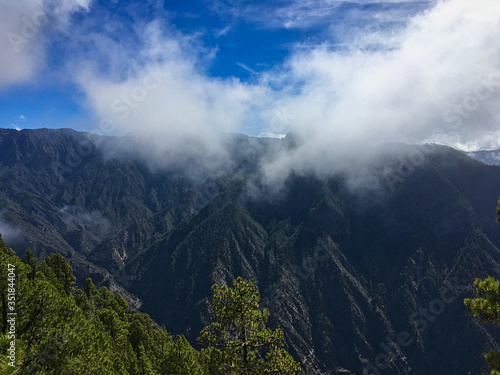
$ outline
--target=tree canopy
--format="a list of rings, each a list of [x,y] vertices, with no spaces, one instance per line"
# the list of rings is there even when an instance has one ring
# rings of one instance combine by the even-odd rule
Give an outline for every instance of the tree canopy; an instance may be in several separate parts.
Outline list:
[[[0,324],[0,375],[7,374],[69,375],[80,374],[164,375],[253,374],[294,374],[300,367],[283,348],[283,334],[280,329],[273,331],[265,327],[270,312],[258,310],[259,295],[253,283],[239,278],[234,282],[234,288],[213,286],[214,294],[211,305],[216,317],[215,321],[202,330],[200,340],[204,347],[201,353],[193,348],[183,335],[172,336],[163,326],[158,326],[147,314],[132,310],[120,294],[114,294],[104,286],[97,288],[89,277],[82,288],[78,287],[71,267],[62,255],[54,253],[41,262],[28,249],[24,261],[5,245],[0,234],[0,309],[2,313]],[[14,360],[10,355],[14,346]]]
[[[232,288],[215,284],[212,288],[213,295],[211,306],[216,320],[204,328],[198,341],[202,347],[202,356],[210,374],[295,374],[301,367],[293,359],[283,348],[283,333],[279,328],[273,331],[266,326],[269,315],[268,309],[259,310],[260,295],[254,284],[241,278],[237,278],[234,282]]]
[[[163,327],[159,327],[148,315],[131,309],[121,295],[115,295],[105,287],[96,288],[91,279],[87,279],[84,289],[75,286],[76,279],[70,266],[62,255],[56,253],[48,256],[43,262],[39,262],[31,251],[27,250],[25,262],[20,260],[5,244],[0,237],[0,308],[2,315],[0,326],[0,374],[21,374],[60,375],[89,374],[104,375],[108,374],[139,375],[168,374],[205,374],[199,354],[182,335],[174,337]],[[15,338],[9,338],[10,330],[8,270],[15,270],[14,286],[15,290]],[[8,350],[11,345],[15,345],[15,362],[13,367]]]
[[[491,277],[489,277],[483,280],[479,278],[475,280],[474,284],[479,298],[468,298],[464,300],[467,310],[473,314],[475,318],[476,318],[483,322],[492,322],[500,326],[500,282]],[[500,352],[496,351],[491,351],[485,355],[486,362],[491,365],[493,368],[490,375],[500,375]]]
[[[500,281],[491,277],[484,279],[477,278],[474,282],[474,286],[478,296],[477,298],[468,298],[464,300],[467,310],[473,314],[475,318],[483,322],[491,322],[500,325]],[[500,375],[500,352],[496,351],[491,351],[485,355],[486,362],[493,367],[490,375]],[[497,215],[496,221],[500,223],[500,198],[499,198],[496,211]]]

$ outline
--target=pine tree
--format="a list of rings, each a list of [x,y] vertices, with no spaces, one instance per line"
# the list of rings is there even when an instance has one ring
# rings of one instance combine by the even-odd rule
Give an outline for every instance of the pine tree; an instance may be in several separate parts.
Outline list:
[[[483,322],[491,322],[500,325],[500,281],[496,280],[492,277],[489,277],[483,280],[478,278],[474,282],[474,286],[478,295],[478,298],[468,298],[464,300],[467,310],[473,314],[475,318]],[[491,351],[485,355],[486,362],[493,367],[490,375],[500,375],[500,352],[496,351]],[[497,216],[496,221],[500,223],[500,198],[499,198],[496,210]]]
[[[475,280],[474,284],[479,298],[468,298],[464,300],[467,310],[472,313],[474,317],[484,322],[491,322],[500,325],[500,282],[491,277],[489,277],[483,280],[479,279]],[[500,375],[500,352],[495,351],[491,351],[485,355],[486,360],[493,368],[490,375]]]
[[[215,315],[215,320],[201,331],[201,336],[198,340],[203,348],[201,352],[210,374],[294,374],[300,370],[300,366],[283,348],[284,337],[280,328],[273,331],[266,326],[269,315],[268,309],[259,310],[260,295],[254,284],[239,277],[233,283],[233,288],[216,284],[212,287],[213,295],[211,302],[211,308]]]
[[[146,314],[131,311],[121,295],[115,295],[104,286],[98,289],[89,277],[83,290],[75,286],[75,278],[71,267],[62,255],[52,254],[40,263],[31,251],[27,250],[24,263],[2,242],[0,234],[0,308],[2,315],[0,338],[0,374],[71,375],[75,374],[118,375],[170,374],[174,375],[206,375],[200,360],[200,354],[181,336],[174,340],[164,327],[160,327]],[[7,346],[12,341],[5,332],[10,328],[5,319],[8,311],[8,281],[9,263],[15,267],[16,311],[16,367],[10,366],[7,354]]]
[[[50,281],[61,291],[64,291],[68,296],[70,293],[72,288],[76,282],[76,278],[73,274],[72,268],[67,262],[65,258],[61,254],[55,253],[46,257],[39,268],[41,272],[45,274]]]

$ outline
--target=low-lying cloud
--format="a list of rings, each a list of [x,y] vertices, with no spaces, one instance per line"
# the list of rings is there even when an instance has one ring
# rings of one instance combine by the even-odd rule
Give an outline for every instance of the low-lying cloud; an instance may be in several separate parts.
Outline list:
[[[436,142],[467,150],[500,148],[499,120],[500,75],[500,4],[497,0],[441,0],[420,13],[390,13],[381,8],[372,14],[371,27],[379,21],[380,27],[357,28],[354,35],[333,25],[326,29],[321,42],[296,43],[285,62],[253,76],[252,80],[244,82],[236,78],[218,78],[211,75],[208,68],[217,56],[217,49],[204,46],[198,35],[184,35],[166,22],[137,20],[132,24],[133,37],[116,38],[121,32],[119,21],[109,18],[102,27],[94,28],[95,18],[71,27],[65,70],[86,98],[86,105],[96,118],[94,132],[109,135],[128,135],[128,140],[109,154],[125,152],[138,154],[158,167],[196,163],[217,167],[227,156],[221,134],[236,132],[277,137],[291,131],[301,140],[296,147],[289,148],[262,164],[263,175],[270,181],[283,179],[289,172],[329,174],[348,169],[351,154],[359,153],[365,146],[391,142],[423,143]],[[1,59],[0,85],[27,79],[36,71],[27,51]],[[275,11],[292,22],[273,23],[272,28],[306,28],[321,15],[310,3],[304,4],[293,2]],[[67,15],[94,6],[88,1],[44,1],[26,2],[32,14],[44,8]],[[0,28],[6,32],[19,26],[9,5],[2,5],[7,11],[1,16]],[[324,1],[321,8],[337,11],[341,3]],[[43,57],[43,44],[33,40],[33,51]],[[298,10],[308,13],[297,18]]]
[[[109,220],[102,216],[102,214],[98,211],[87,212],[78,206],[76,205],[64,205],[58,212],[63,221],[68,224],[72,225],[82,230],[91,232],[101,237],[106,235],[111,231],[112,226]]]
[[[252,124],[256,115],[253,110],[261,105],[261,99],[266,96],[266,87],[246,84],[236,79],[223,79],[213,78],[203,73],[200,62],[212,59],[210,52],[203,49],[190,39],[165,35],[158,24],[154,23],[139,25],[137,32],[142,41],[143,48],[134,56],[126,60],[127,68],[122,67],[120,62],[111,66],[113,73],[103,77],[98,66],[80,65],[74,74],[77,81],[87,96],[89,105],[100,120],[99,126],[93,129],[96,133],[129,135],[126,144],[122,145],[123,150],[132,150],[160,165],[176,164],[176,159],[193,160],[206,162],[210,159],[215,159],[225,156],[220,134],[237,132]],[[111,49],[118,54],[128,54],[122,47],[107,39],[102,49],[93,53],[107,55]]]
[[[466,0],[439,1],[434,7],[408,20],[405,28],[383,28],[351,39],[348,48],[332,48],[326,43],[305,49],[298,48],[284,64],[261,74],[258,81],[251,84],[234,79],[211,78],[200,69],[200,60],[209,63],[212,51],[203,50],[191,39],[165,34],[157,24],[142,25],[138,30],[144,45],[135,58],[128,58],[126,73],[120,78],[99,75],[95,69],[79,70],[76,76],[87,96],[91,107],[104,124],[140,140],[138,148],[145,147],[153,159],[166,158],[195,150],[200,155],[210,155],[221,150],[218,133],[245,131],[260,121],[261,133],[271,135],[292,131],[305,140],[299,148],[279,157],[263,168],[267,174],[275,174],[278,170],[331,168],[332,163],[320,162],[335,157],[331,144],[352,143],[377,144],[396,141],[409,143],[438,142],[464,149],[500,147],[498,130],[500,87],[500,3],[494,0],[482,0],[472,3]],[[119,52],[121,47],[106,42],[107,51]],[[276,118],[281,118],[281,126],[276,130]]]
[[[433,8],[411,19],[406,27],[395,37],[390,30],[378,31],[377,49],[351,47],[347,50],[333,50],[320,46],[305,52],[296,52],[286,64],[285,79],[301,88],[297,94],[281,96],[279,110],[287,114],[288,126],[304,140],[302,144],[264,166],[264,173],[271,179],[289,170],[300,171],[334,172],[339,170],[338,145],[359,143],[361,147],[351,147],[351,153],[359,152],[366,145],[375,145],[387,142],[402,142],[413,143],[436,142],[463,149],[500,148],[500,110],[497,103],[500,98],[500,24],[500,3],[493,0],[483,0],[472,3],[466,0],[441,1]]]
[[[7,212],[5,209],[0,209],[0,233],[4,242],[9,246],[12,246],[22,239],[20,230],[13,225],[9,223],[5,216]]]
[[[4,222],[0,222],[0,234],[2,235],[3,241],[7,243],[8,244],[12,242],[15,242],[18,238],[20,233],[19,230],[8,224]]]

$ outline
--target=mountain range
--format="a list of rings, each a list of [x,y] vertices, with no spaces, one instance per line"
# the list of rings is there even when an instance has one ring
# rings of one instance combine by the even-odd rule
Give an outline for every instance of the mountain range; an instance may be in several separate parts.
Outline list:
[[[480,150],[482,151],[467,152],[467,155],[477,160],[489,165],[493,165],[497,166],[500,165],[500,150]]]
[[[459,151],[444,146],[392,144],[372,147],[370,161],[357,165],[352,175],[341,173],[326,175],[291,171],[279,187],[269,185],[262,179],[261,162],[301,142],[291,134],[282,140],[233,135],[224,135],[229,161],[210,168],[196,162],[170,163],[168,168],[154,167],[143,157],[121,151],[124,137],[105,137],[65,129],[13,130],[1,129],[0,134],[0,230],[7,244],[20,254],[30,247],[40,259],[55,251],[67,257],[80,281],[91,276],[95,283],[121,293],[131,305],[147,313],[173,333],[184,333],[193,344],[211,317],[208,303],[213,283],[229,284],[238,276],[254,281],[262,296],[261,306],[271,309],[270,326],[283,328],[287,350],[301,363],[307,374],[466,374],[489,373],[482,354],[492,349],[500,349],[500,332],[496,327],[482,325],[464,310],[463,298],[474,296],[472,284],[476,277],[500,276],[500,226],[495,223],[495,210],[500,190],[500,168],[479,162]]]

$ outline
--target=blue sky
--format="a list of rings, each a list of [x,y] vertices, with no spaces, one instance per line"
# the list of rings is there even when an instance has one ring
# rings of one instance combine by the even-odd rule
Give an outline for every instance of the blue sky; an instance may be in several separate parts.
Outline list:
[[[0,8],[0,128],[69,128],[107,134],[129,134],[172,146],[182,139],[197,137],[206,145],[213,141],[211,133],[239,132],[251,135],[280,137],[292,130],[314,140],[399,141],[415,143],[432,141],[466,149],[496,147],[499,142],[496,82],[500,58],[498,45],[500,12],[498,0],[479,0],[473,4],[465,0],[367,0],[349,1],[327,0],[290,0],[268,1],[224,0],[207,1],[181,0],[158,1],[84,0],[2,0]],[[481,88],[481,78],[491,83]],[[487,94],[475,96],[482,89]]]
[[[197,67],[208,77],[227,79],[235,78],[244,82],[255,82],[258,75],[284,63],[296,48],[311,48],[326,43],[341,48],[344,33],[354,33],[360,29],[372,27],[383,27],[375,16],[385,12],[389,14],[399,12],[404,17],[396,22],[405,22],[406,18],[429,7],[428,2],[360,2],[320,1],[316,2],[223,0],[219,1],[180,0],[164,1],[138,1],[102,0],[73,2],[73,7],[66,6],[64,21],[58,20],[56,15],[48,15],[58,2],[39,1],[39,7],[30,7],[20,1],[18,8],[10,7],[11,17],[20,18],[20,22],[12,26],[11,32],[23,38],[23,26],[34,24],[33,17],[45,12],[57,26],[52,27],[44,25],[37,30],[37,43],[44,43],[44,53],[23,57],[35,60],[32,74],[27,74],[28,79],[22,79],[0,88],[0,126],[5,127],[33,128],[46,127],[52,128],[69,127],[81,130],[89,130],[95,127],[98,120],[85,104],[85,92],[66,75],[67,64],[72,62],[72,55],[79,54],[93,62],[98,56],[89,51],[83,53],[77,49],[92,48],[85,39],[85,33],[103,34],[132,51],[141,49],[144,42],[137,34],[136,25],[156,21],[167,33],[182,38],[194,38],[198,53],[214,55]],[[332,31],[332,27],[342,28],[342,32],[337,35]],[[10,39],[11,48],[4,49],[5,53],[14,53]],[[73,31],[82,32],[76,36]]]

